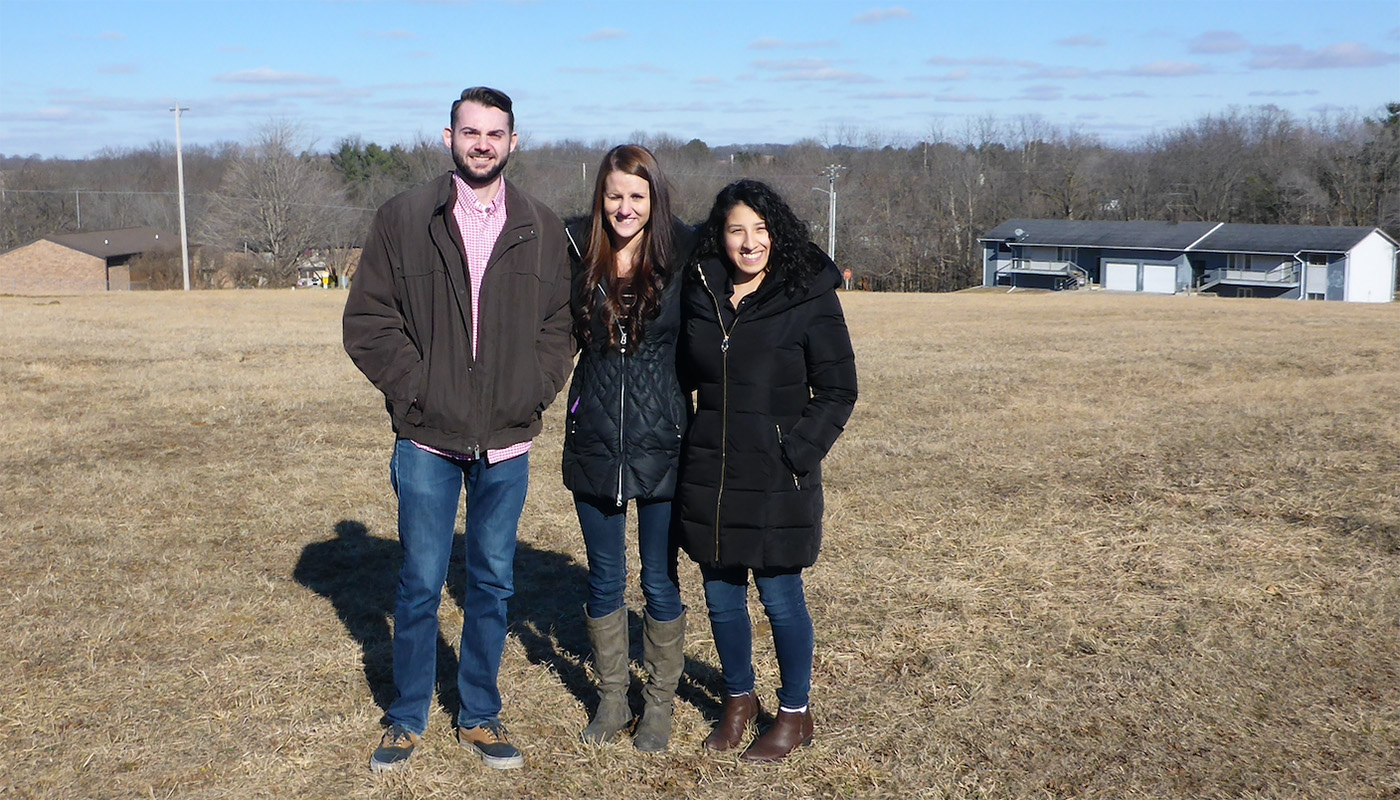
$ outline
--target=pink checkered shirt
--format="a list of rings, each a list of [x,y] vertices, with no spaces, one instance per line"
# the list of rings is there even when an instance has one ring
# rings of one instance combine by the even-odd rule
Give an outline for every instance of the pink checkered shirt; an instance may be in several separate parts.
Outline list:
[[[503,179],[498,179],[496,195],[490,205],[483,205],[475,192],[457,174],[453,173],[457,201],[453,209],[453,215],[458,227],[465,250],[467,268],[471,286],[472,354],[475,361],[478,350],[481,287],[492,250],[504,227],[507,218],[506,193]],[[528,453],[533,442],[528,440],[505,448],[487,450],[486,455],[487,463],[498,463]],[[415,442],[418,447],[441,456],[465,460],[469,455],[444,451]]]

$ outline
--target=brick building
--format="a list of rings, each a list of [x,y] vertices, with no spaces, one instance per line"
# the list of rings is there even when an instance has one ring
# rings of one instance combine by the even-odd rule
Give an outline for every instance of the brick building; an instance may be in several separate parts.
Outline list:
[[[49,236],[0,254],[0,294],[61,294],[126,290],[143,287],[145,277],[131,275],[130,262],[140,254],[157,250],[178,248],[179,239],[149,226]]]

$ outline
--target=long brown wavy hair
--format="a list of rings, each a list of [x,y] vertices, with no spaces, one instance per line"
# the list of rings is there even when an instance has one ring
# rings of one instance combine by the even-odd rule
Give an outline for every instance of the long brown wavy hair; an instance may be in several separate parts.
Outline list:
[[[673,266],[670,262],[675,244],[668,183],[654,155],[647,148],[634,144],[616,146],[604,156],[598,171],[593,195],[588,243],[583,258],[585,276],[579,333],[585,342],[591,344],[593,319],[596,314],[608,330],[607,346],[618,347],[618,322],[624,318],[629,341],[639,341],[644,334],[645,324],[658,314],[661,295]],[[639,177],[648,182],[650,195],[650,217],[641,234],[639,257],[630,276],[630,289],[636,295],[628,314],[625,309],[621,282],[615,278],[616,249],[603,210],[606,179],[613,171]],[[599,300],[597,288],[601,285],[606,288],[606,296]]]

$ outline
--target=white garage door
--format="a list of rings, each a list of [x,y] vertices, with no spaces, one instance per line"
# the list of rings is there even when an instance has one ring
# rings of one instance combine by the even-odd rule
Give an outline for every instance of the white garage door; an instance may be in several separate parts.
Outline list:
[[[1143,265],[1143,293],[1173,294],[1176,292],[1176,268],[1173,266]]]
[[[1104,264],[1103,288],[1108,290],[1137,292],[1137,277],[1138,265],[1134,263],[1118,263],[1108,262]]]

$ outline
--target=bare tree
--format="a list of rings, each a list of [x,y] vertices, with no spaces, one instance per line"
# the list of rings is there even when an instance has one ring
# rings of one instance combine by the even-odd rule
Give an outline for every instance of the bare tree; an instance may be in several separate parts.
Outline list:
[[[240,244],[269,257],[269,277],[273,283],[285,284],[294,279],[296,260],[307,250],[346,245],[346,218],[357,213],[347,205],[343,184],[332,177],[324,159],[296,149],[301,130],[287,121],[273,120],[260,129],[253,144],[243,149],[228,167],[219,195],[213,201],[205,234],[228,245]]]

